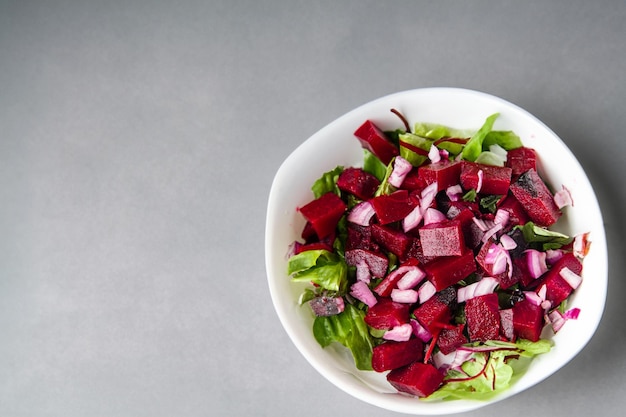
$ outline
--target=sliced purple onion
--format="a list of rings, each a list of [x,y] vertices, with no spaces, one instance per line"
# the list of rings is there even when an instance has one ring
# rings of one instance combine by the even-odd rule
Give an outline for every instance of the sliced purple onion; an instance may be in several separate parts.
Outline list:
[[[554,332],[556,333],[562,328],[566,321],[566,320],[563,316],[558,310],[559,309],[556,309],[552,311],[547,315],[547,320],[550,324]]]
[[[418,338],[424,342],[427,342],[432,339],[432,334],[415,319],[410,319],[410,324],[412,328],[413,334]]]
[[[511,307],[507,309],[502,309],[499,311],[500,315],[501,326],[504,336],[511,341],[514,337],[513,311]]]
[[[581,309],[576,307],[566,311],[563,315],[566,319],[574,319],[574,320],[578,319]]]
[[[422,210],[420,205],[418,205],[403,219],[402,223],[404,232],[407,232],[415,228],[419,225],[423,218]]]
[[[559,249],[549,249],[545,251],[546,255],[546,261],[549,265],[553,265],[557,261],[563,256],[563,251]]]
[[[432,224],[434,223],[438,223],[447,219],[447,218],[444,213],[434,208],[430,207],[424,211],[423,215],[424,225]]]
[[[503,229],[503,224],[501,223],[495,223],[487,230],[485,232],[481,240],[484,243],[488,241],[494,236],[501,230]]]
[[[528,271],[531,277],[537,278],[547,272],[548,268],[546,261],[546,253],[544,252],[533,249],[527,249],[524,253],[526,257],[526,260]]]
[[[436,181],[435,181],[424,188],[421,192],[420,197],[421,195],[421,200],[420,204],[422,208],[422,214],[431,205],[435,198],[437,193],[438,185]]]
[[[436,291],[436,287],[429,281],[427,281],[422,284],[418,290],[419,300],[422,304],[435,295]]]
[[[356,281],[350,288],[350,295],[370,307],[374,306],[377,302],[376,298],[369,287],[365,282],[361,281]]]
[[[554,201],[558,208],[560,209],[567,206],[573,206],[573,200],[570,191],[563,185],[561,190],[557,191],[554,195]]]
[[[480,280],[467,286],[461,287],[457,290],[457,302],[464,302],[472,298],[488,294],[493,293],[499,282],[495,278],[486,276]]]
[[[514,249],[518,246],[516,242],[511,236],[507,234],[502,234],[504,235],[501,235],[499,240],[501,245],[506,251]]]
[[[425,272],[417,266],[410,265],[406,265],[401,267],[407,269],[406,273],[400,279],[396,284],[396,287],[401,290],[407,290],[415,288],[426,276]]]
[[[460,184],[456,184],[456,185],[451,186],[446,189],[446,194],[450,201],[459,201],[463,193],[463,190]]]
[[[480,193],[481,189],[482,189],[484,173],[482,169],[479,169],[477,174],[478,178],[478,183],[476,189],[476,193]]]
[[[582,282],[582,277],[570,269],[566,267],[564,267],[559,271],[559,275],[574,289],[578,288]]]
[[[441,156],[439,152],[439,150],[433,143],[430,148],[428,153],[428,157],[432,163],[436,163],[441,161]]]
[[[510,215],[509,211],[502,209],[498,209],[495,214],[494,221],[497,224],[502,224],[503,228],[504,226],[505,228],[508,223],[510,216]]]
[[[418,300],[418,292],[414,290],[410,289],[406,289],[402,290],[397,288],[392,290],[391,294],[391,298],[394,302],[406,304],[415,304]]]
[[[371,220],[375,213],[373,205],[368,201],[363,201],[352,208],[352,209],[348,215],[347,219],[349,222],[363,226],[369,226]]]
[[[404,323],[406,324],[399,325],[387,331],[383,334],[382,338],[386,340],[396,341],[400,342],[409,340],[413,332],[413,327],[408,323]]]
[[[408,161],[400,156],[396,156],[394,163],[394,167],[387,181],[392,185],[396,187],[400,187],[407,175],[413,168],[412,164]]]
[[[524,291],[523,293],[525,297],[525,299],[534,305],[539,306],[541,305],[543,301],[545,301],[539,294],[533,291]]]

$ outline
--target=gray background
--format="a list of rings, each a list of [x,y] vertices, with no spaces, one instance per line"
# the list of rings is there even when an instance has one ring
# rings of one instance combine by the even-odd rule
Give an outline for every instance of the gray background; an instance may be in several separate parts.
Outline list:
[[[592,342],[564,370],[526,392],[468,416],[528,416],[531,411],[557,416],[622,415],[625,407],[624,244],[626,97],[626,3],[622,1],[470,1],[458,2],[376,1],[15,1],[0,2],[0,416],[113,416],[342,415],[379,416],[392,414],[354,399],[333,386],[311,368],[289,340],[273,310],[266,281],[263,245],[267,197],[275,171],[291,151],[319,128],[356,106],[395,91],[430,86],[459,86],[495,94],[528,109],[560,135],[581,162],[596,189],[605,220],[609,249],[609,293],[604,318]]]

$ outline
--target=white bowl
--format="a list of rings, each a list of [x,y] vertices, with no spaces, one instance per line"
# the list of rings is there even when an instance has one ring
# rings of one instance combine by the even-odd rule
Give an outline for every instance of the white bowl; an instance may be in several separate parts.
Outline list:
[[[560,138],[540,121],[523,109],[497,97],[470,90],[451,88],[427,88],[401,92],[383,97],[354,109],[323,128],[301,144],[283,163],[276,174],[269,197],[266,224],[266,268],[272,300],[281,322],[292,341],[312,366],[337,387],[363,401],[385,409],[408,414],[433,415],[456,413],[476,409],[514,395],[542,381],[560,369],[577,355],[590,340],[599,323],[604,309],[607,286],[607,255],[605,234],[600,209],[592,187],[580,164]],[[362,148],[353,133],[366,119],[370,119],[384,130],[402,128],[399,118],[390,112],[391,108],[398,109],[412,124],[419,121],[438,123],[461,129],[478,129],[489,115],[500,112],[493,129],[511,130],[519,135],[524,145],[535,149],[539,157],[539,172],[554,189],[565,185],[572,194],[574,205],[568,208],[553,229],[572,235],[590,231],[591,249],[584,261],[583,282],[572,297],[569,306],[581,308],[579,319],[570,321],[553,338],[554,346],[550,352],[536,357],[527,372],[504,393],[488,401],[463,400],[427,402],[398,393],[387,382],[384,374],[356,370],[349,352],[340,345],[321,348],[312,335],[313,318],[309,309],[301,306],[297,302],[304,285],[293,284],[286,272],[286,255],[289,244],[299,238],[305,220],[295,209],[312,200],[311,184],[323,174],[339,165],[348,166],[362,165]]]

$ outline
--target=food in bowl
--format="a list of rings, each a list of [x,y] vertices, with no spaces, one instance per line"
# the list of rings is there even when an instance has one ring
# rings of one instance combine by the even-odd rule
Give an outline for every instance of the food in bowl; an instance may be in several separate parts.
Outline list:
[[[477,124],[455,125],[422,120],[411,125],[401,111],[391,107],[396,123],[384,122],[385,127],[366,115],[354,128],[352,139],[361,146],[363,158],[361,164],[338,164],[313,182],[312,197],[291,208],[306,220],[297,229],[286,271],[294,282],[304,284],[298,302],[313,315],[310,332],[322,348],[340,343],[350,349],[356,370],[382,372],[388,383],[400,392],[431,400],[456,398],[474,400],[500,396],[519,375],[519,358],[548,355],[555,340],[546,329],[559,332],[565,320],[576,319],[581,308],[564,304],[582,283],[582,259],[588,250],[588,229],[573,235],[547,228],[557,224],[572,202],[567,186],[553,193],[541,176],[541,160],[532,147],[526,146],[514,130],[493,129],[501,114],[492,112],[478,129],[466,129]]]

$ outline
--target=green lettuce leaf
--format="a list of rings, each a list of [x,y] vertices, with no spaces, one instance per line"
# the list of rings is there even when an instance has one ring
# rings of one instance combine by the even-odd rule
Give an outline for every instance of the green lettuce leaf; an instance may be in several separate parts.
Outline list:
[[[341,192],[336,183],[339,176],[343,171],[345,169],[341,166],[337,166],[336,168],[323,174],[321,177],[314,182],[311,188],[316,199],[325,194],[329,192],[332,192],[341,197]]]
[[[364,154],[363,165],[363,170],[373,175],[381,182],[384,178],[386,173],[387,167],[384,163],[370,151],[366,149],[363,149]]]
[[[522,142],[518,135],[511,131],[491,131],[486,134],[484,139],[482,147],[485,149],[492,145],[498,145],[507,151],[510,150],[522,147]]]
[[[528,222],[522,226],[516,226],[515,229],[521,230],[525,241],[532,247],[540,250],[557,249],[572,242],[572,237],[566,235],[555,231],[540,227],[531,222]]]
[[[462,158],[469,161],[475,161],[483,149],[483,142],[485,138],[492,129],[493,125],[495,121],[499,115],[499,113],[495,113],[488,117],[487,118],[484,123],[481,127],[470,139],[465,145],[462,152]]]
[[[405,133],[398,136],[400,141],[399,146],[400,155],[414,166],[420,166],[428,160],[427,154],[434,141],[433,139],[427,138],[411,133]],[[410,148],[416,148],[424,151],[426,155],[415,151]]]
[[[288,275],[292,275],[292,282],[312,282],[327,290],[338,292],[344,292],[347,286],[347,275],[348,267],[344,260],[337,255],[326,250],[311,250],[302,252],[291,257],[288,261]]]
[[[372,370],[371,363],[372,359],[373,341],[370,335],[367,324],[364,321],[365,313],[352,305],[347,303],[343,312],[336,315],[324,317],[320,316],[316,317],[313,326],[313,334],[318,343],[323,347],[327,347],[333,342],[337,342],[344,346],[350,350],[354,359],[357,369],[364,370]]]

